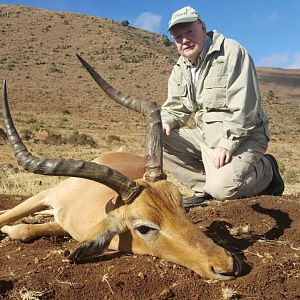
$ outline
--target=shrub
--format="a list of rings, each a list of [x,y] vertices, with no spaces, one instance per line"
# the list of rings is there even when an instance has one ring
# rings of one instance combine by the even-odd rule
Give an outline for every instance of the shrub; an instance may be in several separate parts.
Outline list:
[[[170,40],[166,35],[162,35],[162,39],[163,45],[168,46],[170,46],[172,44]]]
[[[267,101],[273,101],[274,100],[275,96],[274,92],[271,90],[269,90],[267,94]]]
[[[128,20],[124,20],[119,23],[124,26],[129,26],[129,21]]]

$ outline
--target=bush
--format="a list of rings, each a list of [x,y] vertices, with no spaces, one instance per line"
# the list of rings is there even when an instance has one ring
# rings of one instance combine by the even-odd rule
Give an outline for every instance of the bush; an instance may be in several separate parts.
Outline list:
[[[166,35],[162,35],[162,39],[163,45],[168,46],[170,46],[172,44],[170,40]]]
[[[271,90],[269,90],[267,96],[267,101],[274,101],[275,95],[273,91]]]
[[[119,23],[124,26],[129,26],[129,21],[128,20],[124,20]]]

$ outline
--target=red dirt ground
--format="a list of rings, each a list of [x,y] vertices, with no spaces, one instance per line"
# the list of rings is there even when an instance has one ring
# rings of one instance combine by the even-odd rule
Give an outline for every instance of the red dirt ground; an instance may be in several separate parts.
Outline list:
[[[244,275],[230,282],[219,282],[203,279],[192,271],[154,257],[114,253],[104,255],[87,263],[76,265],[65,262],[63,251],[75,248],[76,242],[69,239],[43,238],[30,243],[9,240],[4,235],[0,235],[1,254],[0,259],[0,299],[142,299],[287,299],[291,300],[300,299],[300,202],[298,197],[285,196],[281,197],[259,197],[227,202],[214,201],[205,207],[192,209],[188,214],[189,219],[195,223],[213,239],[227,249],[241,253],[245,262]],[[21,201],[21,197],[0,196],[0,210],[12,207]]]

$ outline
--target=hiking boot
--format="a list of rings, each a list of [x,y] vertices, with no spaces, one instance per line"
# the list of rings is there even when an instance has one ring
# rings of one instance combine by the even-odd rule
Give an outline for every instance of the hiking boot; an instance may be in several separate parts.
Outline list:
[[[183,208],[187,209],[192,208],[197,206],[201,206],[205,201],[212,199],[213,198],[209,195],[201,196],[193,195],[193,196],[185,198],[183,198],[182,203]]]
[[[259,194],[264,195],[282,196],[284,189],[284,182],[279,172],[279,169],[278,164],[274,156],[267,154],[263,155],[268,159],[271,165],[273,173],[273,175],[272,179],[270,183],[264,191]]]

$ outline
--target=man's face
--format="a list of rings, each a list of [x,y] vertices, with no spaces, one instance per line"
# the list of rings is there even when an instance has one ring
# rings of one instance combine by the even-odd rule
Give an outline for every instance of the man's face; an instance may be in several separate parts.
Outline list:
[[[178,50],[179,54],[189,59],[192,63],[197,64],[198,57],[202,50],[204,46],[206,31],[205,25],[201,21],[196,21],[191,23],[185,23],[179,24],[174,26],[170,31],[173,37]]]

